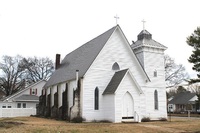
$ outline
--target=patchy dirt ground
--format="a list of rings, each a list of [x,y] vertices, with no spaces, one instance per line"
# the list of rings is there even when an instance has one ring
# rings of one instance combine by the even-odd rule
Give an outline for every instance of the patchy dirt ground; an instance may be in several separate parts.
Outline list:
[[[159,121],[140,123],[77,123],[68,123],[68,122],[49,119],[33,117],[19,117],[17,118],[1,118],[0,121],[0,132],[11,133],[69,133],[103,133],[107,132],[110,133],[165,133],[169,132],[170,133],[175,132],[180,133],[200,133],[200,119],[194,119],[176,118],[172,118],[171,123],[170,121],[166,122]]]

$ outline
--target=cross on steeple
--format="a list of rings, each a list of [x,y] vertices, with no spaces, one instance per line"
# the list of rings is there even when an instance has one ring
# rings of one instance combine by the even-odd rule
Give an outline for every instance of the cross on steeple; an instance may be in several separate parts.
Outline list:
[[[143,19],[142,21],[143,25],[143,30],[145,30],[145,22],[147,22]]]
[[[118,24],[117,21],[119,18],[117,14],[115,14],[117,15],[113,17],[116,19],[116,26]]]

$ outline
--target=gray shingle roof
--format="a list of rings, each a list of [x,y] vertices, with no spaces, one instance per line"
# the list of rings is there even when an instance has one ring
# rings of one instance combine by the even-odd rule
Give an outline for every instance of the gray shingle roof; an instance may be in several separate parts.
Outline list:
[[[189,100],[193,98],[196,94],[195,93],[191,93],[187,91],[188,92],[182,92],[174,96],[174,98],[170,101],[167,103],[172,104],[187,104],[191,102]]]
[[[39,97],[34,95],[23,95],[15,99],[15,101],[39,101]]]
[[[163,49],[167,49],[167,47],[152,39],[152,35],[146,30],[142,30],[139,34],[138,36],[138,40],[133,44],[131,46],[133,49],[138,47],[145,46],[153,47]]]
[[[44,87],[45,88],[49,87],[56,84],[64,82],[70,80],[75,79],[75,74],[76,70],[79,70],[79,77],[83,77],[86,72],[97,56],[108,40],[112,34],[118,26],[118,25],[112,28],[95,38],[78,48],[67,55],[65,57],[61,63],[58,69],[53,73],[51,77],[47,82]]]
[[[115,73],[108,85],[104,91],[103,94],[114,94],[118,87],[124,77],[128,70],[129,69],[124,69],[126,70],[122,70]]]

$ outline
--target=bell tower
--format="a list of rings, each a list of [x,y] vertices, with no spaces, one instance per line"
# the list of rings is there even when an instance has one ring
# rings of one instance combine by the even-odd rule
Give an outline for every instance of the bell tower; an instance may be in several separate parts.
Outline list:
[[[164,62],[164,52],[167,48],[167,47],[163,45],[152,39],[152,34],[150,33],[145,29],[143,24],[143,30],[139,33],[137,37],[137,41],[131,45],[131,47],[136,55],[139,61],[151,80],[158,80],[158,78],[159,78],[163,79],[161,80],[162,82],[165,77]],[[158,77],[157,78],[157,79],[154,78]]]

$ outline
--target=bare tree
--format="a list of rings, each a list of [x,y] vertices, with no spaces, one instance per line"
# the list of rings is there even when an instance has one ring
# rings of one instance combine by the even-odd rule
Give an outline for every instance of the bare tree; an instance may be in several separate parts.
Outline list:
[[[26,58],[28,59],[24,58],[23,61],[23,66],[25,70],[26,68],[26,75],[27,73],[26,80],[30,83],[34,83],[40,80],[48,80],[53,72],[54,70],[53,63],[54,65],[53,61],[46,57],[47,58],[42,58],[34,57],[32,58]]]
[[[167,92],[167,98],[169,98],[175,95],[176,95],[176,88],[173,88],[168,91]]]
[[[189,77],[188,74],[185,69],[185,67],[181,64],[177,65],[171,57],[167,55],[164,56],[165,66],[165,79],[167,87],[167,88],[175,86],[179,84],[186,79],[190,78]]]
[[[21,63],[22,57],[20,56],[13,57],[9,56],[3,56],[3,60],[1,64],[0,62],[0,68],[2,76],[1,74],[0,79],[0,84],[2,91],[4,91],[6,95],[7,96],[12,94],[18,90],[22,88],[23,88],[24,84],[24,76],[25,72],[23,68]]]
[[[196,94],[200,95],[200,87],[198,83],[193,83],[192,85],[191,83],[188,87],[188,88],[192,93],[196,93]]]
[[[3,56],[2,61],[0,64],[0,89],[5,92],[6,96],[10,95],[19,90],[19,89],[23,89],[25,86],[43,79],[46,80],[50,77],[54,70],[53,63],[54,65],[53,61],[48,58],[36,58],[38,57],[30,58],[22,58],[24,57],[17,55],[19,56],[14,57],[8,56]]]

